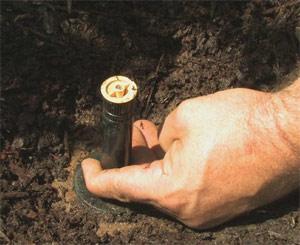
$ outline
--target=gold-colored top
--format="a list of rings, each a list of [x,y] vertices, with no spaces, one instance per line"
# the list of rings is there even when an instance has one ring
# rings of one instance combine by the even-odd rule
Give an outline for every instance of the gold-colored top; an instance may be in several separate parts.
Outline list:
[[[133,81],[128,78],[124,76],[113,76],[104,81],[101,86],[101,93],[104,98],[110,102],[119,104],[126,103],[132,100],[136,97],[137,93],[137,85]]]

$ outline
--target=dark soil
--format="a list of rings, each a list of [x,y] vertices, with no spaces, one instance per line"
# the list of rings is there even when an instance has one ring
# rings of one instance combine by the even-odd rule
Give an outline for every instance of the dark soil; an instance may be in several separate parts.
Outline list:
[[[244,215],[216,229],[199,232],[192,230],[156,211],[146,208],[141,211],[134,209],[115,215],[103,212],[97,213],[83,205],[74,193],[72,181],[74,168],[87,152],[99,145],[99,125],[102,107],[98,89],[102,81],[113,75],[121,74],[129,77],[139,85],[139,99],[136,117],[149,119],[160,125],[166,115],[185,99],[235,87],[246,87],[266,91],[270,91],[281,85],[286,75],[296,68],[299,58],[298,54],[299,44],[295,36],[295,29],[300,12],[299,4],[288,4],[292,1],[214,2],[183,2],[167,1],[163,2],[113,1],[73,2],[69,13],[66,1],[44,2],[35,0],[1,2],[1,154],[0,183],[1,200],[0,243],[23,244],[90,244],[100,243],[123,244],[163,244],[300,244],[299,233],[300,224],[299,195],[298,190],[277,202]]]

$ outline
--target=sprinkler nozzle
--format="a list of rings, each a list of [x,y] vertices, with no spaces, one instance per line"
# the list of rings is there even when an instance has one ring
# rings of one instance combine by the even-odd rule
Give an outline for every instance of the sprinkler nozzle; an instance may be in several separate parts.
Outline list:
[[[101,88],[101,93],[104,99],[110,102],[118,104],[122,104],[127,103],[131,101],[136,97],[137,91],[137,87],[135,83],[128,78],[123,76],[115,76],[110,78],[109,78],[102,83]]]

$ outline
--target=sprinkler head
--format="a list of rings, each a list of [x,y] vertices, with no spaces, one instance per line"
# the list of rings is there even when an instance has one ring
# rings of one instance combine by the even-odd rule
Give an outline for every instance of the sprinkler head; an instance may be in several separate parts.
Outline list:
[[[92,153],[85,158],[93,158],[101,162],[102,169],[119,168],[128,165],[130,157],[131,151],[132,135],[133,115],[135,104],[135,100],[137,93],[137,87],[135,83],[128,78],[123,76],[113,76],[102,83],[100,90],[103,100],[103,107],[101,128],[102,136],[101,134],[102,142],[101,151]],[[123,212],[126,205],[116,201],[110,201],[108,202],[92,194],[87,190],[84,179],[81,164],[79,164],[75,173],[74,184],[75,190],[79,197],[88,205],[98,210],[107,211],[114,213],[118,213]]]
[[[135,99],[135,98],[137,94],[137,87],[135,83],[133,81],[126,77],[122,76],[114,76],[104,81],[101,86],[101,94],[106,101],[117,104],[125,104]]]

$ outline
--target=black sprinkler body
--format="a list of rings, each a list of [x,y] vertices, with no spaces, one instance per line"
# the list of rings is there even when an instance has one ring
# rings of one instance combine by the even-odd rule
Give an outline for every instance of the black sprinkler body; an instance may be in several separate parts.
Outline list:
[[[93,158],[101,162],[101,167],[104,169],[119,168],[128,165],[130,158],[132,139],[132,134],[133,116],[135,104],[135,100],[137,93],[137,87],[135,83],[128,78],[123,76],[115,76],[108,79],[103,82],[100,89],[103,100],[103,107],[101,128],[102,136],[102,146],[100,152],[92,152],[85,158]],[[105,201],[89,192],[86,187],[81,164],[79,164],[76,170],[74,178],[74,187],[77,194],[84,203],[100,211],[107,211],[113,213],[120,213],[125,212],[124,205],[116,201]]]
[[[118,168],[128,165],[131,151],[132,133],[133,115],[137,90],[136,84],[128,78],[121,76],[116,76],[106,80],[101,87],[101,94],[103,98],[102,133],[102,143],[101,164],[103,169]]]

